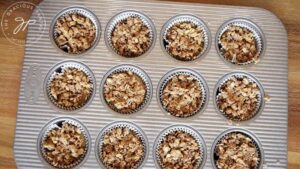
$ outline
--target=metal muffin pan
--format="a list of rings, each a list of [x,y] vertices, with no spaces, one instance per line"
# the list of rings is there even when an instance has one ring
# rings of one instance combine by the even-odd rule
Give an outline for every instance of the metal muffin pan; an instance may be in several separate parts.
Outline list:
[[[209,5],[152,1],[146,1],[142,3],[138,1],[125,1],[121,0],[100,2],[95,0],[79,1],[62,1],[58,3],[52,0],[45,0],[38,6],[44,13],[48,30],[43,32],[37,29],[38,25],[30,25],[27,38],[36,38],[42,34],[39,43],[26,45],[20,91],[16,128],[14,151],[15,160],[19,168],[42,168],[46,167],[39,157],[36,143],[42,127],[53,118],[67,115],[76,118],[85,125],[91,135],[91,152],[81,168],[99,168],[95,153],[95,141],[100,130],[108,124],[115,121],[129,121],[139,126],[146,134],[149,144],[149,154],[143,168],[155,168],[152,152],[154,141],[161,131],[172,125],[188,125],[201,133],[206,144],[207,150],[210,150],[216,137],[228,128],[236,127],[248,130],[255,134],[262,146],[264,153],[263,168],[282,169],[287,167],[287,128],[288,108],[287,75],[288,65],[287,48],[287,35],[284,27],[277,17],[265,10],[256,8]],[[155,26],[157,35],[165,23],[171,18],[179,14],[192,14],[204,21],[211,33],[211,39],[215,39],[217,32],[223,23],[233,18],[244,18],[250,20],[258,26],[264,34],[264,53],[259,63],[249,66],[231,66],[220,57],[215,47],[215,40],[211,42],[211,47],[205,57],[195,62],[177,62],[163,51],[159,42],[161,37],[157,36],[153,48],[146,56],[135,58],[125,58],[117,56],[106,46],[104,36],[100,36],[99,42],[94,49],[79,57],[67,56],[57,50],[49,38],[50,24],[58,12],[71,6],[82,6],[94,13],[102,26],[106,27],[111,18],[122,11],[133,10],[141,12],[151,19]],[[153,91],[157,90],[159,80],[169,71],[178,67],[184,67],[192,69],[201,74],[207,83],[209,90],[208,104],[204,111],[197,116],[184,119],[176,119],[166,115],[160,108],[155,92],[153,94],[149,106],[139,112],[128,115],[124,115],[110,112],[100,98],[99,86],[106,72],[115,66],[121,64],[131,64],[139,67],[147,73],[151,80],[153,87]],[[44,95],[42,85],[47,73],[54,64],[70,59],[81,62],[88,66],[94,74],[96,81],[96,95],[89,105],[82,110],[75,113],[69,112],[68,114],[58,111],[49,105],[47,99]],[[237,70],[249,73],[259,80],[264,88],[265,95],[269,96],[270,100],[265,103],[264,110],[250,123],[230,124],[218,113],[213,104],[214,95],[213,90],[218,81],[223,75]],[[204,164],[204,168],[212,168],[210,151],[207,151],[207,158]],[[34,12],[31,19],[38,19],[38,15]]]

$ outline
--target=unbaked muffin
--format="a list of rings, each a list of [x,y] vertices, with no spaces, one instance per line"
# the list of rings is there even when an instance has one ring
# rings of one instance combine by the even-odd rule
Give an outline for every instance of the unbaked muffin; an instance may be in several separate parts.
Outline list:
[[[95,40],[96,36],[96,29],[95,25],[89,18],[78,13],[72,13],[70,14],[66,14],[60,17],[56,22],[54,26],[54,40],[57,46],[61,49],[67,53],[74,54],[80,54],[90,49],[92,46]]]
[[[193,136],[183,131],[173,131],[165,136],[159,145],[158,149],[159,161],[160,166],[164,169],[172,169],[176,168],[185,169],[196,169],[200,166],[202,159],[203,153],[202,155],[201,147]]]
[[[150,31],[149,27],[145,24],[141,18],[137,16],[129,16],[129,17],[123,20],[122,20],[116,24],[111,34],[111,44],[114,50],[120,55],[126,57],[136,57],[141,55],[147,52],[149,49],[151,45],[152,39],[151,41]]]
[[[168,28],[166,32],[165,39],[167,43],[166,48],[169,54],[175,58],[179,60],[186,61],[194,60],[198,58],[203,51],[204,49],[204,44],[205,40],[204,37],[204,33],[201,27],[192,22],[188,21],[186,21],[182,22],[176,23],[169,28]]]
[[[163,88],[161,94],[160,98],[163,106],[167,112],[168,111],[171,115],[178,117],[188,117],[194,115],[201,108],[203,100],[203,95],[200,82],[194,77],[192,75],[184,74],[174,75],[171,79],[170,78]]]
[[[48,93],[52,99],[51,99],[54,103],[56,105],[61,108],[65,109],[72,108],[78,108],[83,106],[91,96],[93,90],[93,86],[92,82],[88,76],[85,72],[77,68],[73,67],[66,67],[68,68],[63,68],[61,72],[55,72],[55,73],[50,80],[51,80],[49,84],[50,92],[51,93]]]
[[[233,169],[231,168],[240,169],[257,169],[259,164],[260,160],[259,152],[256,145],[252,139],[248,136],[242,133],[237,133],[233,132],[226,135],[222,138],[219,141],[215,148],[215,162],[218,169]]]
[[[221,36],[219,40],[219,44],[221,53],[225,59],[234,64],[245,64],[254,62],[258,60],[259,55],[257,45],[258,47],[257,41],[256,41],[254,32],[249,29],[248,28],[234,25],[230,25],[227,29]]]
[[[141,77],[131,71],[125,71],[127,72],[122,72],[114,73],[107,78],[105,82],[103,92],[104,98],[107,103],[110,107],[112,109],[120,113],[125,113],[125,114],[134,112],[136,110],[141,107],[141,106],[145,101],[146,96],[147,92],[145,83]]]
[[[110,169],[132,169],[137,168],[145,157],[145,146],[140,136],[134,131],[126,127],[118,127],[112,129],[104,134],[103,138],[103,142],[100,149],[100,159],[105,166]]]
[[[251,118],[257,113],[260,102],[260,89],[257,84],[246,76],[237,77],[233,76],[219,86],[219,93],[217,96],[217,106],[222,113],[229,119],[235,121],[243,121],[248,120]]]
[[[44,137],[41,145],[44,158],[49,164],[57,168],[71,168],[70,166],[75,165],[82,161],[83,158],[86,154],[87,144],[86,146],[87,141],[86,138],[82,132],[78,127],[68,123],[69,122],[63,122],[61,127],[54,128],[47,132]]]

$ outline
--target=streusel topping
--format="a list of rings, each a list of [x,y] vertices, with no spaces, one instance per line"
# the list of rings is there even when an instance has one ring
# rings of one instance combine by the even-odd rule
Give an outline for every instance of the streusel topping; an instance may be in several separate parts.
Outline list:
[[[62,73],[56,73],[50,83],[50,94],[58,105],[64,108],[76,107],[80,107],[84,105],[90,97],[92,93],[92,83],[91,81],[85,72],[76,68],[67,68],[62,71]]]
[[[55,128],[51,130],[47,133],[46,134],[45,138],[42,143],[42,147],[45,153],[46,159],[51,165],[56,167],[67,166],[78,162],[84,155],[86,147],[86,141],[85,137],[82,132],[79,128],[71,124],[64,122],[61,128]]]
[[[192,115],[200,108],[202,101],[202,94],[201,87],[199,82],[196,78],[191,75],[185,75],[181,74],[183,75],[177,75],[171,78],[167,83],[162,92],[162,103],[163,105],[169,113],[177,117],[187,117]]]
[[[245,135],[240,133],[230,133],[220,140],[215,149],[215,153],[217,157],[216,162],[218,168],[221,169],[256,169],[259,163],[259,155],[255,143],[253,143],[252,139]]]
[[[170,28],[167,30],[166,37],[167,43],[168,41],[167,49],[171,55],[177,59],[185,61],[193,60],[199,57],[200,53],[204,50],[204,33],[201,27],[191,22],[181,22],[175,24]]]
[[[185,169],[195,169],[199,167],[202,158],[202,154],[200,146],[194,137],[187,133],[182,131],[176,131],[171,133],[166,136],[165,137],[159,146],[159,158],[163,169],[172,169],[176,168]]]
[[[112,45],[115,50],[117,50],[117,53],[125,57],[136,57],[141,55],[145,53],[150,47],[151,43],[150,30],[148,26],[142,21],[142,19],[136,16],[131,16],[123,20],[117,24],[112,32],[111,38],[112,42]]]
[[[260,90],[256,83],[251,81],[248,77],[232,77],[232,78],[226,81],[220,88],[220,92],[218,96],[217,97],[217,104],[220,111],[224,113],[229,119],[236,121],[240,121],[247,120],[254,116],[257,112],[257,108],[259,103]]]
[[[258,55],[257,43],[253,32],[247,28],[232,25],[222,34],[220,39],[221,51],[225,59],[235,64],[249,63],[257,60],[259,56]]]
[[[140,137],[133,131],[128,128],[124,127],[125,128],[118,127],[120,128],[115,128],[105,134],[101,150],[103,151],[100,152],[102,161],[108,168],[113,169],[128,169],[135,168],[140,162],[144,157],[144,145]]]
[[[79,14],[75,13],[71,14],[67,14],[59,18],[56,22],[55,26],[55,30],[58,34],[56,38],[55,36],[55,41],[59,48],[63,50],[68,53],[74,54],[78,54],[82,53],[90,48],[91,48],[96,36],[96,28],[94,24],[89,18]]]
[[[141,106],[144,103],[146,94],[146,86],[142,78],[140,77],[136,74],[131,71],[126,71],[128,72],[122,72],[113,74],[107,78],[104,87],[104,98],[111,108],[121,113],[129,113],[135,110]]]

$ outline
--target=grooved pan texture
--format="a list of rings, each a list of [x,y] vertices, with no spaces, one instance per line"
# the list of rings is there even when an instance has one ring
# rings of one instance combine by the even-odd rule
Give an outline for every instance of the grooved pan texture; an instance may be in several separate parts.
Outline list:
[[[252,131],[260,140],[265,153],[264,168],[277,169],[287,168],[287,131],[288,103],[287,72],[288,68],[287,45],[287,35],[284,27],[277,17],[265,10],[256,8],[208,5],[152,1],[129,1],[116,0],[112,1],[104,0],[100,1],[94,0],[79,0],[69,1],[65,0],[57,1],[45,0],[39,6],[43,13],[47,23],[45,32],[40,31],[36,25],[29,26],[27,39],[37,37],[40,33],[44,36],[34,45],[26,45],[20,91],[14,149],[15,159],[19,168],[46,168],[38,156],[36,143],[40,130],[48,121],[58,116],[71,116],[81,121],[89,130],[92,140],[92,149],[88,159],[82,168],[99,168],[94,151],[95,141],[98,133],[104,126],[113,121],[124,120],[134,122],[142,128],[148,137],[150,152],[144,168],[155,168],[152,153],[153,142],[160,131],[173,124],[183,124],[190,125],[201,133],[206,143],[208,154],[215,138],[223,131],[231,127],[216,111],[213,102],[213,92],[216,82],[226,73],[237,70],[249,72],[257,78],[263,86],[266,94],[270,96],[270,101],[266,102],[263,112],[255,120],[237,126]],[[81,111],[76,113],[64,113],[55,111],[47,102],[42,90],[42,83],[49,69],[55,64],[65,59],[73,59],[85,63],[94,73],[97,85],[96,94],[91,104]],[[153,85],[153,96],[150,104],[144,111],[127,116],[109,112],[100,100],[99,87],[103,76],[109,69],[121,63],[129,63],[139,66],[148,73]],[[162,112],[157,102],[156,91],[159,80],[168,71],[176,67],[188,67],[194,69],[206,79],[209,89],[209,100],[208,105],[204,112],[195,118],[179,119],[174,119]],[[49,37],[49,30],[53,17],[62,9],[72,5],[79,5],[84,6],[96,14],[101,24],[102,29],[100,41],[93,51],[81,57],[71,57],[63,56],[52,44]],[[152,19],[156,27],[157,37],[153,50],[147,55],[141,58],[132,59],[124,58],[115,55],[105,46],[103,31],[110,18],[121,11],[130,9],[142,12]],[[249,19],[258,25],[262,30],[266,39],[266,49],[265,54],[257,65],[246,67],[234,67],[224,62],[218,55],[215,48],[215,36],[218,29],[224,22],[235,17],[241,17]],[[164,23],[174,15],[187,13],[199,16],[210,28],[212,44],[207,55],[196,62],[179,62],[164,53],[160,43],[160,31]],[[38,96],[37,101],[28,101],[26,96],[31,92]],[[204,168],[212,168],[209,153]],[[38,15],[34,13],[31,19],[36,19]],[[33,73],[36,78],[31,78]]]

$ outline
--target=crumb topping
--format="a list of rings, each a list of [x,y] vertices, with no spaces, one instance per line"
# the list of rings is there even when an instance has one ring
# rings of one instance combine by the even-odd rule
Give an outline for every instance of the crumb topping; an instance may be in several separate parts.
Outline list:
[[[175,116],[180,117],[187,117],[192,115],[200,108],[202,100],[202,93],[200,84],[198,80],[194,77],[190,75],[176,75],[169,80],[166,85],[162,92],[162,103],[163,105],[169,113]]]
[[[51,95],[58,105],[66,108],[75,107],[80,107],[84,105],[91,95],[92,91],[92,83],[86,73],[76,68],[65,68],[62,73],[56,73],[50,83],[50,93]]]
[[[135,16],[131,16],[126,19],[122,21],[117,24],[112,32],[112,45],[117,52],[121,55],[125,57],[136,57],[141,55],[145,53],[150,47],[151,43],[150,30],[139,17]]]
[[[256,169],[259,163],[259,158],[258,151],[255,145],[251,139],[247,136],[243,134],[239,133],[230,133],[220,140],[215,149],[215,155],[217,156],[216,163],[218,168],[221,169]]]
[[[144,157],[144,145],[140,137],[133,131],[128,128],[124,127],[125,128],[116,128],[105,134],[102,146],[102,151],[100,152],[102,161],[108,168],[113,169],[128,169],[135,168]]]
[[[55,27],[55,31],[56,31],[58,35],[55,39],[55,41],[59,48],[63,50],[68,53],[74,54],[78,54],[82,53],[87,50],[91,47],[95,39],[96,35],[96,30],[95,26],[91,20],[89,18],[79,14],[75,13],[71,14],[67,14],[59,18],[56,22]]]
[[[176,131],[167,135],[163,140],[160,145],[158,150],[159,152],[159,158],[163,169],[172,169],[176,168],[185,169],[194,169],[198,168],[202,159],[202,154],[201,149],[195,138],[189,134],[185,132],[181,131]]]
[[[260,90],[256,83],[252,82],[246,77],[241,78],[233,77],[232,78],[226,81],[220,88],[220,93],[218,96],[217,101],[218,107],[229,119],[234,120],[247,120],[254,116],[256,112],[259,101]]]
[[[57,167],[61,166],[65,166],[73,164],[79,161],[85,154],[86,144],[86,140],[83,134],[79,128],[73,125],[64,122],[61,128],[55,128],[51,130],[47,133],[45,138],[42,143],[42,147],[45,153],[46,159],[51,165]]]
[[[191,60],[198,58],[200,53],[204,50],[204,33],[202,29],[197,25],[191,22],[183,22],[173,25],[168,31],[167,29],[166,37],[167,43],[168,41],[167,49],[172,56],[180,60],[186,61]]]
[[[140,77],[131,71],[126,71],[128,72],[115,73],[108,77],[106,80],[104,87],[104,97],[106,101],[112,109],[116,110],[121,113],[129,113],[135,110],[141,106],[144,103],[146,95],[146,86],[144,82],[141,77]]]
[[[224,57],[228,60],[235,64],[239,64],[252,62],[257,60],[259,56],[258,55],[257,43],[255,39],[254,33],[247,28],[232,25],[222,34],[220,39],[221,51]]]

